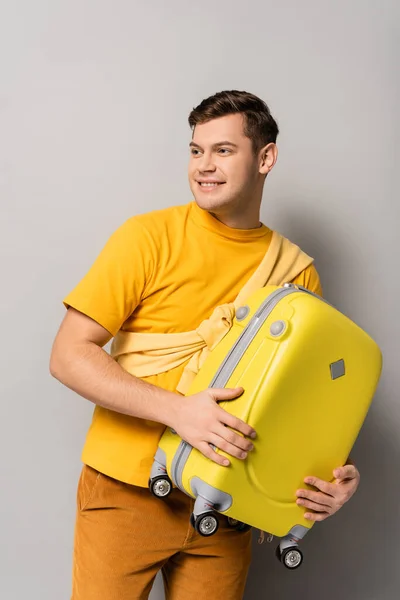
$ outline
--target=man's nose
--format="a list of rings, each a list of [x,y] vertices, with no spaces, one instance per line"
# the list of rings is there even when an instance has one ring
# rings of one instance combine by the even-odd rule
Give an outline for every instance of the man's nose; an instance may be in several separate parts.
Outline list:
[[[204,153],[197,164],[200,172],[204,172],[215,171],[216,167],[211,153]]]

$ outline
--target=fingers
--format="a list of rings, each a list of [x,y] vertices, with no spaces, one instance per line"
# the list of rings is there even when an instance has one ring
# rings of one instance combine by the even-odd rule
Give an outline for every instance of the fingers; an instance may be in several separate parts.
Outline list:
[[[241,433],[245,436],[249,437],[253,439],[256,437],[256,433],[254,429],[249,425],[243,421],[221,409],[220,415],[220,419],[222,423],[235,430]]]
[[[296,501],[297,505],[302,506],[303,506],[308,509],[318,512],[326,513],[330,514],[331,510],[329,506],[312,501],[301,498]]]
[[[345,466],[335,469],[333,473],[337,480],[343,481],[344,480],[355,479],[359,477],[359,473],[357,469],[354,465],[345,465]]]
[[[253,449],[253,445],[243,438],[239,436],[234,436],[234,441],[232,442],[226,440],[225,436],[213,435],[211,438],[211,443],[224,452],[239,459],[243,459],[247,458],[248,452]],[[243,442],[241,446],[235,443],[236,437]]]
[[[215,434],[221,437],[222,439],[244,451],[248,452],[253,450],[254,446],[252,442],[245,437],[242,436],[237,433],[229,428],[220,424],[220,426],[215,430]]]
[[[201,442],[196,448],[206,457],[210,459],[216,463],[222,466],[230,466],[230,460],[224,456],[219,454],[206,442]]]
[[[296,491],[297,498],[298,496],[297,504],[301,505],[308,506],[307,502],[314,504],[326,509],[331,507],[333,498],[328,495],[308,490],[301,490]]]
[[[217,402],[231,400],[235,399],[241,395],[244,391],[242,387],[235,388],[209,388],[209,392],[212,398]]]
[[[330,516],[330,513],[326,512],[312,512],[310,513],[308,512],[304,514],[305,519],[306,519],[310,521],[319,522],[323,521]]]
[[[296,504],[303,507],[309,511],[314,511],[304,513],[304,518],[310,521],[322,521],[332,515],[335,511],[332,505],[333,499],[330,495],[318,492],[314,492],[309,490],[298,490],[296,493],[297,497]]]
[[[327,482],[316,477],[305,477],[304,482],[316,488],[322,492],[333,497],[335,495],[335,491],[334,484]]]
[[[297,497],[296,504],[314,512],[306,512],[304,515],[305,519],[312,521],[322,521],[333,514],[335,511],[333,507],[333,502],[334,500],[331,496],[324,493],[301,489],[296,492]]]
[[[244,435],[253,439],[256,437],[256,433],[253,428],[243,421],[224,410],[225,409],[220,408],[219,418],[222,423],[238,431]],[[211,388],[208,390],[212,398],[216,401],[229,400],[233,400],[243,393],[243,388],[239,387],[234,389],[228,388]]]

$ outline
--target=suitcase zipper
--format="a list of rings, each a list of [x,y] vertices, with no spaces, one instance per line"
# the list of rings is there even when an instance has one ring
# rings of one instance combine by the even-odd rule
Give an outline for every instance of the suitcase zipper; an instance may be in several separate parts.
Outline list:
[[[241,358],[249,346],[267,318],[282,298],[299,290],[292,284],[285,284],[284,288],[281,288],[272,293],[262,304],[252,318],[247,326],[236,341],[220,366],[213,379],[209,387],[213,387],[224,388],[237,366]]]
[[[181,491],[185,492],[182,481],[183,468],[189,455],[191,451],[191,446],[186,441],[182,440],[179,445],[178,450],[177,450],[171,466],[171,476],[173,480],[176,485]],[[185,453],[187,454],[186,458],[183,462],[181,469],[180,467],[183,457]]]
[[[308,293],[321,299],[318,295],[303,287],[292,283],[286,283],[283,287],[271,293],[259,308],[234,344],[217,371],[208,388],[224,388],[237,366],[241,358],[267,318],[281,299],[290,294],[299,291]],[[178,488],[185,492],[182,481],[183,468],[191,450],[191,445],[182,440],[175,455],[171,468],[171,475]]]

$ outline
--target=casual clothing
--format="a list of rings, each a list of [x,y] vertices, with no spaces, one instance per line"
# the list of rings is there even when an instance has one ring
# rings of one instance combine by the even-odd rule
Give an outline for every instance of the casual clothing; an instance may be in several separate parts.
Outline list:
[[[259,267],[271,243],[273,232],[265,226],[249,230],[230,229],[193,203],[133,217],[123,224],[111,237],[87,274],[64,300],[65,306],[71,306],[87,315],[105,327],[114,336],[132,333],[175,334],[188,332],[197,328],[202,321],[209,318],[217,306],[232,301]],[[109,476],[134,485],[146,487],[158,442],[165,428],[162,424],[121,414],[96,406],[82,455],[83,462]],[[175,391],[184,371],[185,361],[177,367],[141,378],[162,388]],[[317,272],[310,258],[309,265],[294,281],[318,293],[322,293]],[[132,372],[124,362],[125,355],[118,359],[128,371]]]
[[[206,335],[195,338],[204,324],[218,327],[233,318],[232,305],[248,281],[257,279],[263,259],[276,241],[276,233],[265,226],[249,230],[230,229],[192,202],[187,204],[136,216],[128,220],[112,235],[88,272],[64,300],[65,307],[71,306],[95,320],[114,336],[111,353],[126,370],[159,387],[172,391],[180,387],[187,368],[192,375],[190,357],[200,366],[199,358],[208,345]],[[96,406],[82,454],[83,467],[79,484],[74,553],[73,600],[139,600],[147,598],[157,572],[162,568],[167,600],[185,600],[192,597],[209,600],[240,600],[243,595],[251,555],[251,532],[238,532],[230,527],[223,516],[217,534],[207,538],[197,534],[188,521],[195,502],[177,489],[165,500],[153,497],[146,487],[158,442],[165,428],[163,424],[124,415]],[[299,250],[297,266],[304,264],[292,281],[322,295],[319,278],[312,259]],[[172,350],[174,366],[169,368],[163,357],[165,335],[178,341]],[[183,358],[179,354],[187,351],[184,341],[193,340],[195,347]],[[146,360],[156,357],[157,366],[146,364],[141,354],[150,348]],[[138,340],[152,340],[150,347],[137,345]],[[277,263],[286,260],[278,256]]]
[[[177,489],[165,500],[156,499],[144,488],[126,484],[110,478],[84,465],[79,483],[77,498],[78,505],[75,535],[72,600],[143,600],[147,599],[157,573],[161,569],[165,586],[166,600],[240,600],[243,596],[248,571],[251,559],[251,531],[238,532],[229,526],[226,518],[221,518],[218,533],[208,538],[197,534],[191,526],[189,520],[194,504],[193,500]]]

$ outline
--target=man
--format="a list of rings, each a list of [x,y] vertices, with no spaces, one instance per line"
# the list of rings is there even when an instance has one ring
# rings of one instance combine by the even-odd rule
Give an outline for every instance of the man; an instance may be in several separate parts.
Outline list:
[[[193,331],[220,305],[233,300],[259,266],[271,243],[272,231],[259,220],[264,181],[276,163],[278,127],[265,102],[247,92],[221,92],[203,101],[188,117],[193,133],[190,144],[189,183],[195,201],[129,218],[110,238],[87,274],[63,301],[68,309],[54,343],[49,369],[55,378],[96,405],[82,456],[84,464],[79,482],[73,569],[73,600],[130,600],[147,598],[158,570],[162,570],[168,600],[195,598],[238,600],[242,598],[250,562],[251,532],[237,532],[222,519],[218,532],[209,538],[200,535],[188,524],[194,501],[176,489],[165,502],[151,496],[147,486],[152,462],[161,435],[167,425],[206,456],[225,466],[226,455],[244,460],[257,442],[252,428],[223,410],[216,401],[235,399],[242,390],[209,390],[187,397],[175,391],[188,360],[167,363],[156,342]],[[310,521],[321,521],[336,512],[356,491],[360,475],[354,465],[337,468],[334,485],[311,476],[307,480],[316,490],[294,490]],[[292,280],[322,294],[318,274],[312,262]],[[128,336],[130,349],[107,354],[102,347],[112,338],[124,344]],[[225,453],[214,452],[212,444]],[[151,343],[144,352],[149,336]]]

